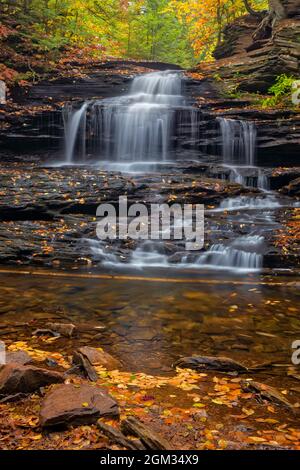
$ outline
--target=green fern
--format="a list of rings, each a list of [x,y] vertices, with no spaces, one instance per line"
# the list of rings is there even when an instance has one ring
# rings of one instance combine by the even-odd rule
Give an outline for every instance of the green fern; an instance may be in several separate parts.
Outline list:
[[[273,95],[269,97],[262,100],[262,107],[266,108],[269,107],[273,107],[284,102],[287,96],[291,94],[293,83],[295,82],[296,78],[292,76],[288,76],[285,74],[276,77],[275,85],[274,83],[269,89],[269,93]]]

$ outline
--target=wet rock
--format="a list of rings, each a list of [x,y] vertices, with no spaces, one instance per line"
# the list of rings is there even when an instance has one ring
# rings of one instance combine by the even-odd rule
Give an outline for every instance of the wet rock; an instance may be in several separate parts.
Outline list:
[[[139,439],[131,440],[127,438],[124,434],[117,429],[100,421],[98,421],[97,426],[101,432],[103,434],[108,437],[111,442],[120,445],[125,448],[131,450],[145,450],[145,448],[141,441]]]
[[[78,350],[74,352],[72,362],[75,367],[70,370],[69,373],[80,371],[83,372],[86,377],[93,382],[97,381],[98,377],[97,373],[90,361],[87,357]]]
[[[70,323],[53,323],[49,322],[44,326],[49,329],[55,333],[57,333],[62,336],[70,338],[77,332],[76,326],[74,324]]]
[[[26,365],[31,363],[32,362],[32,358],[31,357],[26,351],[20,350],[19,351],[11,352],[7,352],[6,355],[6,364],[13,363],[21,365]]]
[[[289,183],[289,184],[281,189],[281,192],[290,196],[300,196],[300,178],[297,178]]]
[[[289,185],[292,181],[298,179],[296,178],[300,178],[300,168],[298,167],[287,168],[283,168],[279,168],[273,169],[268,176],[269,177],[270,187],[271,190],[278,190],[284,187]]]
[[[15,394],[4,396],[4,397],[0,399],[0,403],[9,403],[18,401],[23,399],[27,397],[27,394],[21,393],[17,393]]]
[[[108,395],[106,391],[96,387],[84,384],[85,385],[75,386],[71,384],[57,386],[48,393],[42,404],[40,414],[40,424],[44,427],[50,427],[74,425],[88,424],[95,423],[101,417],[108,417],[115,418],[119,416],[118,404],[113,398]]]
[[[188,368],[198,370],[215,370],[225,372],[231,372],[244,373],[248,371],[247,367],[229,358],[224,357],[204,356],[193,356],[191,357],[185,357],[178,360],[174,365],[175,367],[184,368]]]
[[[0,372],[0,395],[5,395],[19,393],[30,393],[35,391],[42,387],[55,383],[60,383],[64,382],[63,374],[56,372],[47,370],[47,369],[38,368],[30,365],[25,365],[10,363],[3,367]]]
[[[35,336],[51,336],[56,337],[60,336],[59,334],[49,329],[44,328],[42,329],[37,329],[32,332],[32,335]]]
[[[261,400],[266,400],[277,405],[282,406],[294,412],[295,412],[294,406],[277,390],[275,388],[265,384],[254,381],[248,381],[246,380],[241,382],[241,389],[247,393],[254,393],[255,397]]]
[[[121,421],[121,431],[126,435],[134,435],[140,439],[147,449],[156,450],[169,450],[172,448],[169,442],[161,436],[156,433],[151,427],[147,426],[143,423],[137,418],[132,416],[130,416],[125,419]]]
[[[121,364],[120,362],[108,353],[100,349],[87,346],[82,347],[77,350],[81,354],[86,357],[93,366],[102,366],[109,370],[114,370],[120,368]]]

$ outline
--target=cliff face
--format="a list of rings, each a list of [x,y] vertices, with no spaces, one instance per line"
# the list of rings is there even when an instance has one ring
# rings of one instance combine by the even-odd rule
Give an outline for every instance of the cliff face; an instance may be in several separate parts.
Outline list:
[[[211,67],[218,70],[219,75],[223,78],[230,78],[239,75],[240,79],[240,89],[245,91],[266,92],[277,76],[283,74],[293,75],[296,77],[300,75],[300,0],[282,0],[285,8],[284,18],[273,21],[271,28],[266,16],[262,23],[259,18],[250,15],[240,18],[225,28],[224,33],[224,39],[221,45],[217,47],[214,55],[218,62]]]
[[[239,54],[244,54],[247,48],[254,42],[252,37],[259,25],[259,19],[255,17],[250,15],[246,15],[236,20],[230,24],[226,26],[223,32],[223,40],[221,44],[217,46],[214,52],[214,56],[217,60],[238,55]]]

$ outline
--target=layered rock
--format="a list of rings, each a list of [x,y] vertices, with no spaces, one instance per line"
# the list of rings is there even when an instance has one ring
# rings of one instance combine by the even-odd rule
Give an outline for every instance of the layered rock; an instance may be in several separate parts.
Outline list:
[[[62,374],[44,369],[39,368],[29,365],[24,365],[17,363],[9,363],[2,368],[0,372],[0,395],[4,395],[22,393],[30,393],[35,391],[42,387],[55,383],[61,383],[65,381]]]
[[[261,18],[249,15],[239,18],[224,29],[223,41],[216,49],[214,55],[218,62],[209,66],[210,71],[215,69],[222,78],[234,78],[238,73],[239,77],[239,89],[254,92],[266,92],[275,80],[276,76],[283,74],[298,76],[300,72],[300,4],[299,0],[285,0],[277,2],[280,13],[270,1],[270,12],[261,23]]]
[[[115,418],[119,416],[118,404],[107,392],[97,387],[83,384],[78,386],[67,384],[56,387],[48,393],[42,404],[40,415],[40,422],[41,426],[49,428],[59,426],[75,425],[95,423],[100,417],[106,417]]]

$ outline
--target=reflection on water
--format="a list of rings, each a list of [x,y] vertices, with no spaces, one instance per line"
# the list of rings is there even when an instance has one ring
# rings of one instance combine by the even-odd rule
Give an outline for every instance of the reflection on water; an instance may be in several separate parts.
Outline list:
[[[0,291],[0,332],[4,341],[23,341],[30,336],[30,329],[24,328],[23,323],[31,322],[32,326],[50,318],[72,322],[106,326],[105,330],[99,335],[83,334],[74,339],[59,339],[52,344],[40,344],[41,339],[36,338],[37,348],[62,350],[68,353],[81,344],[102,347],[123,361],[125,369],[157,373],[168,372],[174,360],[183,355],[202,354],[226,355],[249,364],[273,361],[291,365],[291,342],[300,338],[299,295],[296,282],[288,283],[275,279],[276,285],[269,283],[246,284],[201,280],[177,282],[169,281],[118,280],[68,277],[63,278],[16,275],[2,273]],[[278,368],[279,373],[286,373],[286,369]]]

